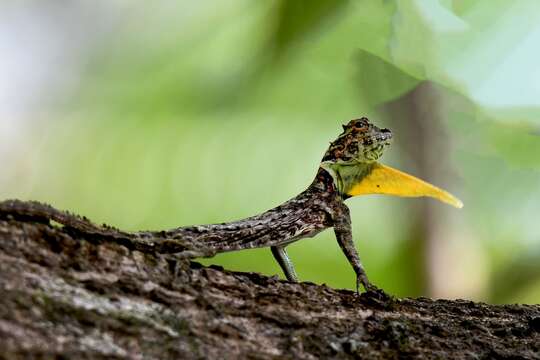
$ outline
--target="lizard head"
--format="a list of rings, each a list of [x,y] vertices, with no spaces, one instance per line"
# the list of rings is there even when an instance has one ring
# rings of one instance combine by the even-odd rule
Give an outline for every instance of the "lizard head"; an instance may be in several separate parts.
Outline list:
[[[368,119],[364,118],[351,120],[347,125],[343,125],[343,133],[340,134],[337,139],[333,141],[321,161],[337,164],[371,163],[377,160],[382,154],[385,146],[389,145],[392,137],[392,132],[388,129],[381,129],[370,123]]]
[[[347,125],[343,125],[343,132],[330,145],[322,160],[320,167],[328,172],[332,177],[336,188],[343,199],[358,195],[375,194],[382,194],[409,197],[429,196],[459,208],[463,206],[462,202],[447,192],[436,187],[413,176],[376,162],[381,156],[386,146],[390,144],[393,135],[389,129],[382,129],[370,123],[367,117],[350,121]]]

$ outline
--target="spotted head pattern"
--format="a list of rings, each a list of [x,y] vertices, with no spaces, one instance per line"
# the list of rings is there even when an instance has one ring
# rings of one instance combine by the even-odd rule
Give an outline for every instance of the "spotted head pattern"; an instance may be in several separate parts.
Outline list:
[[[351,120],[347,125],[343,125],[343,132],[331,144],[324,156],[321,162],[339,164],[370,163],[377,160],[382,154],[385,146],[390,145],[392,134],[389,129],[382,129],[372,124],[365,118]]]

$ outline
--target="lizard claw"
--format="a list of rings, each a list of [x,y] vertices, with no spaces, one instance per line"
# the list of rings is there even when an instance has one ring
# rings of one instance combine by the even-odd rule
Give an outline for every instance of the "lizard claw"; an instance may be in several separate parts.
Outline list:
[[[360,292],[360,285],[362,285],[366,292],[375,292],[379,291],[379,288],[374,285],[370,282],[365,274],[359,274],[361,275],[357,275],[356,284],[356,291],[359,296]]]
[[[392,297],[386,293],[381,289],[369,282],[366,275],[362,276],[357,276],[357,295],[360,296],[360,292],[359,289],[361,284],[366,292],[364,293],[366,297],[371,303],[376,305],[385,307],[392,303]]]

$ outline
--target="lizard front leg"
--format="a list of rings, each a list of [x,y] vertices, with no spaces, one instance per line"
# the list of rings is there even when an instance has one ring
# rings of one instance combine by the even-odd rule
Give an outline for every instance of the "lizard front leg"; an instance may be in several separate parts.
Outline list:
[[[334,230],[337,241],[356,274],[356,289],[359,294],[360,283],[364,287],[366,291],[372,291],[378,289],[369,280],[354,245],[352,234],[350,215],[348,207],[344,204],[340,204],[342,205],[339,210],[334,216]]]
[[[288,281],[294,282],[298,282],[298,278],[294,268],[293,264],[288,255],[286,251],[285,246],[271,246],[271,250],[274,257],[280,266],[286,277]]]

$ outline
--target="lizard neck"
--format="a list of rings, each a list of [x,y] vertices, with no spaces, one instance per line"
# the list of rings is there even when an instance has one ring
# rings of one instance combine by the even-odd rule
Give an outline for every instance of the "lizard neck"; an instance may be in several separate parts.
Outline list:
[[[340,195],[333,176],[331,175],[329,171],[325,169],[321,166],[318,170],[315,178],[310,186],[310,187],[315,189],[326,193],[330,195]]]
[[[353,186],[361,181],[364,177],[370,173],[373,167],[373,163],[367,163],[355,162],[339,164],[336,163],[322,162],[313,184],[319,188],[323,189],[326,191],[337,193],[342,200],[352,197],[348,193]]]

